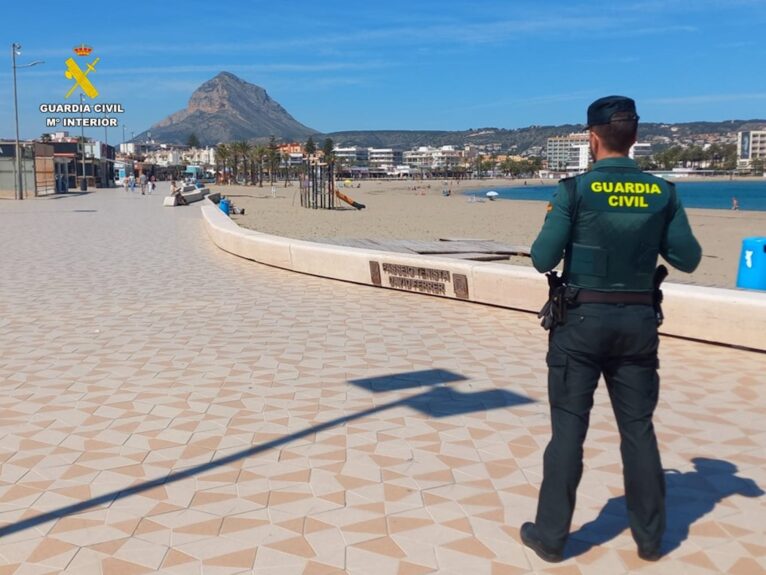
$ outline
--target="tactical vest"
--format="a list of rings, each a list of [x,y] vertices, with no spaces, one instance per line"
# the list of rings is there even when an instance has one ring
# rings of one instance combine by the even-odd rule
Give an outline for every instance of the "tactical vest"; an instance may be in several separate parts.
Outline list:
[[[572,211],[572,239],[565,252],[564,278],[569,285],[588,289],[608,291],[649,291],[653,289],[652,279],[667,224],[677,204],[675,186],[671,183],[633,168],[621,167],[603,167],[563,181],[570,194],[570,207]]]

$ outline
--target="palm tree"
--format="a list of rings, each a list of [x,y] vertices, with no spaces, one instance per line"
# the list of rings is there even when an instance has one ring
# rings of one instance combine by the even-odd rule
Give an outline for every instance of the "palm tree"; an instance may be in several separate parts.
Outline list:
[[[248,159],[250,174],[250,184],[255,185],[258,172],[258,146],[251,146],[249,151],[247,161]]]
[[[280,159],[280,153],[277,145],[275,136],[271,135],[269,145],[267,151],[267,156],[269,165],[270,183],[274,184],[276,180],[276,172],[278,168]]]
[[[310,136],[307,141],[304,147],[304,150],[307,156],[311,156],[316,153],[316,145],[312,137]]]
[[[263,180],[264,162],[267,155],[268,151],[266,147],[262,145],[257,145],[254,151],[254,156],[255,156],[258,168],[258,177],[259,187],[263,187]]]
[[[221,171],[221,184],[226,180],[226,172],[227,162],[231,157],[231,152],[230,147],[223,143],[221,143],[216,147],[215,154],[215,158],[217,169],[220,161]]]
[[[290,153],[286,151],[282,156],[281,159],[285,166],[285,181],[284,186],[287,187],[290,183],[290,162],[291,158]]]
[[[238,141],[231,144],[231,146],[235,154],[235,162],[237,166],[237,176],[239,173],[239,162],[241,158],[243,177],[245,182],[247,181],[248,163],[251,146],[247,141]]]

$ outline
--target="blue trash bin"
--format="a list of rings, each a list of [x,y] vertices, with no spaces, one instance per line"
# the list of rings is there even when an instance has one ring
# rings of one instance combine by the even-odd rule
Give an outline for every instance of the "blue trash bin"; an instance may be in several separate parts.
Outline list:
[[[762,290],[766,290],[766,237],[751,237],[743,239],[737,279],[737,287],[749,289]]]
[[[224,197],[225,198],[221,198],[218,205],[222,212],[226,214],[228,216],[230,213],[230,209],[231,205],[230,200]]]

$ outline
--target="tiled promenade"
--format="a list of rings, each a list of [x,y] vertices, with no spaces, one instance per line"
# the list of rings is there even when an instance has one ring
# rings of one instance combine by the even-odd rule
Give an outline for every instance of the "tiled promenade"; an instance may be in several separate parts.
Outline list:
[[[665,338],[661,350],[662,397],[656,420],[667,474],[669,519],[664,558],[657,564],[639,561],[626,527],[617,433],[603,387],[598,391],[567,562],[547,565],[519,543],[518,527],[533,516],[549,422],[546,401],[545,335],[533,316],[506,310],[348,284],[286,272],[236,258],[215,248],[205,235],[197,206],[163,210],[160,196],[144,197],[113,190],[55,199],[0,203],[0,574],[297,574],[414,575],[433,573],[461,575],[541,573],[618,575],[625,573],[758,575],[766,566],[766,355]]]

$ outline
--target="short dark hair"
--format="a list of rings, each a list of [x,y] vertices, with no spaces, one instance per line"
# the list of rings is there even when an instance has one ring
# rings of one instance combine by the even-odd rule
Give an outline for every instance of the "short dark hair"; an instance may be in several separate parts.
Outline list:
[[[636,139],[638,123],[635,114],[628,112],[618,112],[612,115],[610,123],[591,126],[591,130],[597,134],[602,141],[605,147],[612,151],[627,154]]]

